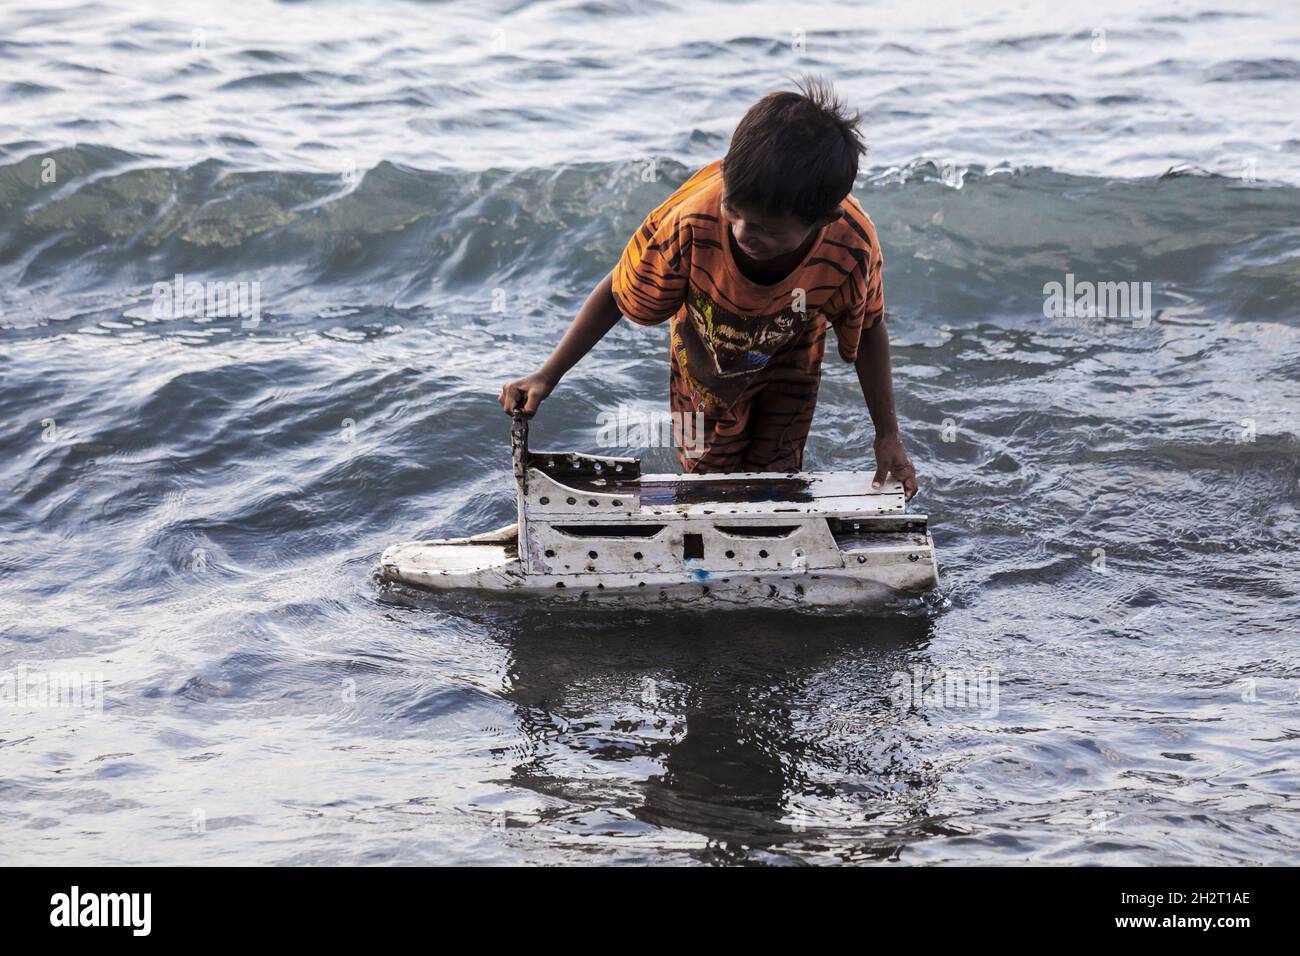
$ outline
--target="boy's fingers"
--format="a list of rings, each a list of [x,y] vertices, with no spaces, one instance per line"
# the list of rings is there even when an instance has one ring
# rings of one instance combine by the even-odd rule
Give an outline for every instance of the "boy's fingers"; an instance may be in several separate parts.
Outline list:
[[[887,474],[887,470],[884,464],[882,463],[878,465],[872,481],[872,485],[873,489],[878,489],[882,487]]]
[[[909,500],[916,494],[918,487],[915,475],[915,468],[909,461],[907,463],[891,471],[892,475],[902,483],[905,494],[905,500]]]
[[[504,411],[508,414],[512,413],[518,403],[520,395],[520,389],[512,383],[509,383],[503,387],[500,399],[500,403]]]
[[[526,416],[530,416],[534,415],[540,402],[541,398],[540,394],[534,390],[529,390],[526,394],[521,391],[521,397],[526,398],[523,405],[522,411]]]

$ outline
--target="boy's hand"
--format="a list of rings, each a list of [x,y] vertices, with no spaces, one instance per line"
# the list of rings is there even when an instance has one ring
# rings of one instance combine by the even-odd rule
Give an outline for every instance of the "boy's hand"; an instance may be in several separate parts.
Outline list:
[[[499,401],[506,414],[513,414],[522,403],[522,412],[529,417],[534,415],[539,405],[553,390],[556,383],[543,373],[539,371],[505,384],[501,390]]]
[[[905,493],[905,500],[910,501],[918,489],[915,470],[897,432],[884,435],[878,435],[873,444],[877,466],[872,486],[879,490],[888,475],[902,482]]]

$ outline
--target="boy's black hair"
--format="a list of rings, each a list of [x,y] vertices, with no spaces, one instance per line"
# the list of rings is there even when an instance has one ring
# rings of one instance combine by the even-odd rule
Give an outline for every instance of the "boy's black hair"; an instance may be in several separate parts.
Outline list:
[[[796,215],[809,223],[832,214],[851,189],[857,175],[859,156],[867,151],[858,128],[861,115],[849,112],[828,81],[808,75],[796,83],[800,92],[784,91],[767,94],[748,110],[735,130],[722,166],[727,201],[777,215]]]

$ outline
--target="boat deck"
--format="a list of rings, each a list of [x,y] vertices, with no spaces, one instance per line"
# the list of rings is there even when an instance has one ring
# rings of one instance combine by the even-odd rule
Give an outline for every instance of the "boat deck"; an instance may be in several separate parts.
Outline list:
[[[639,501],[640,510],[653,513],[674,512],[686,514],[803,512],[809,514],[858,512],[879,514],[904,512],[905,502],[900,482],[889,481],[880,489],[871,488],[873,473],[863,471],[820,474],[799,473],[791,474],[754,473],[614,476],[610,470],[599,476],[588,469],[573,475],[563,467],[539,469],[543,474],[580,495],[597,495]],[[530,511],[568,511],[555,496],[548,496],[548,502],[530,502]]]

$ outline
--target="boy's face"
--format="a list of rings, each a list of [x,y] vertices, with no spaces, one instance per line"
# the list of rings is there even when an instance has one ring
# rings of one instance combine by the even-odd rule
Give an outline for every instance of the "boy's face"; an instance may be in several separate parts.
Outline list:
[[[800,248],[814,231],[838,218],[834,216],[810,224],[797,215],[777,215],[734,204],[724,197],[721,206],[722,216],[727,222],[737,245],[752,260],[769,260],[792,252]]]

